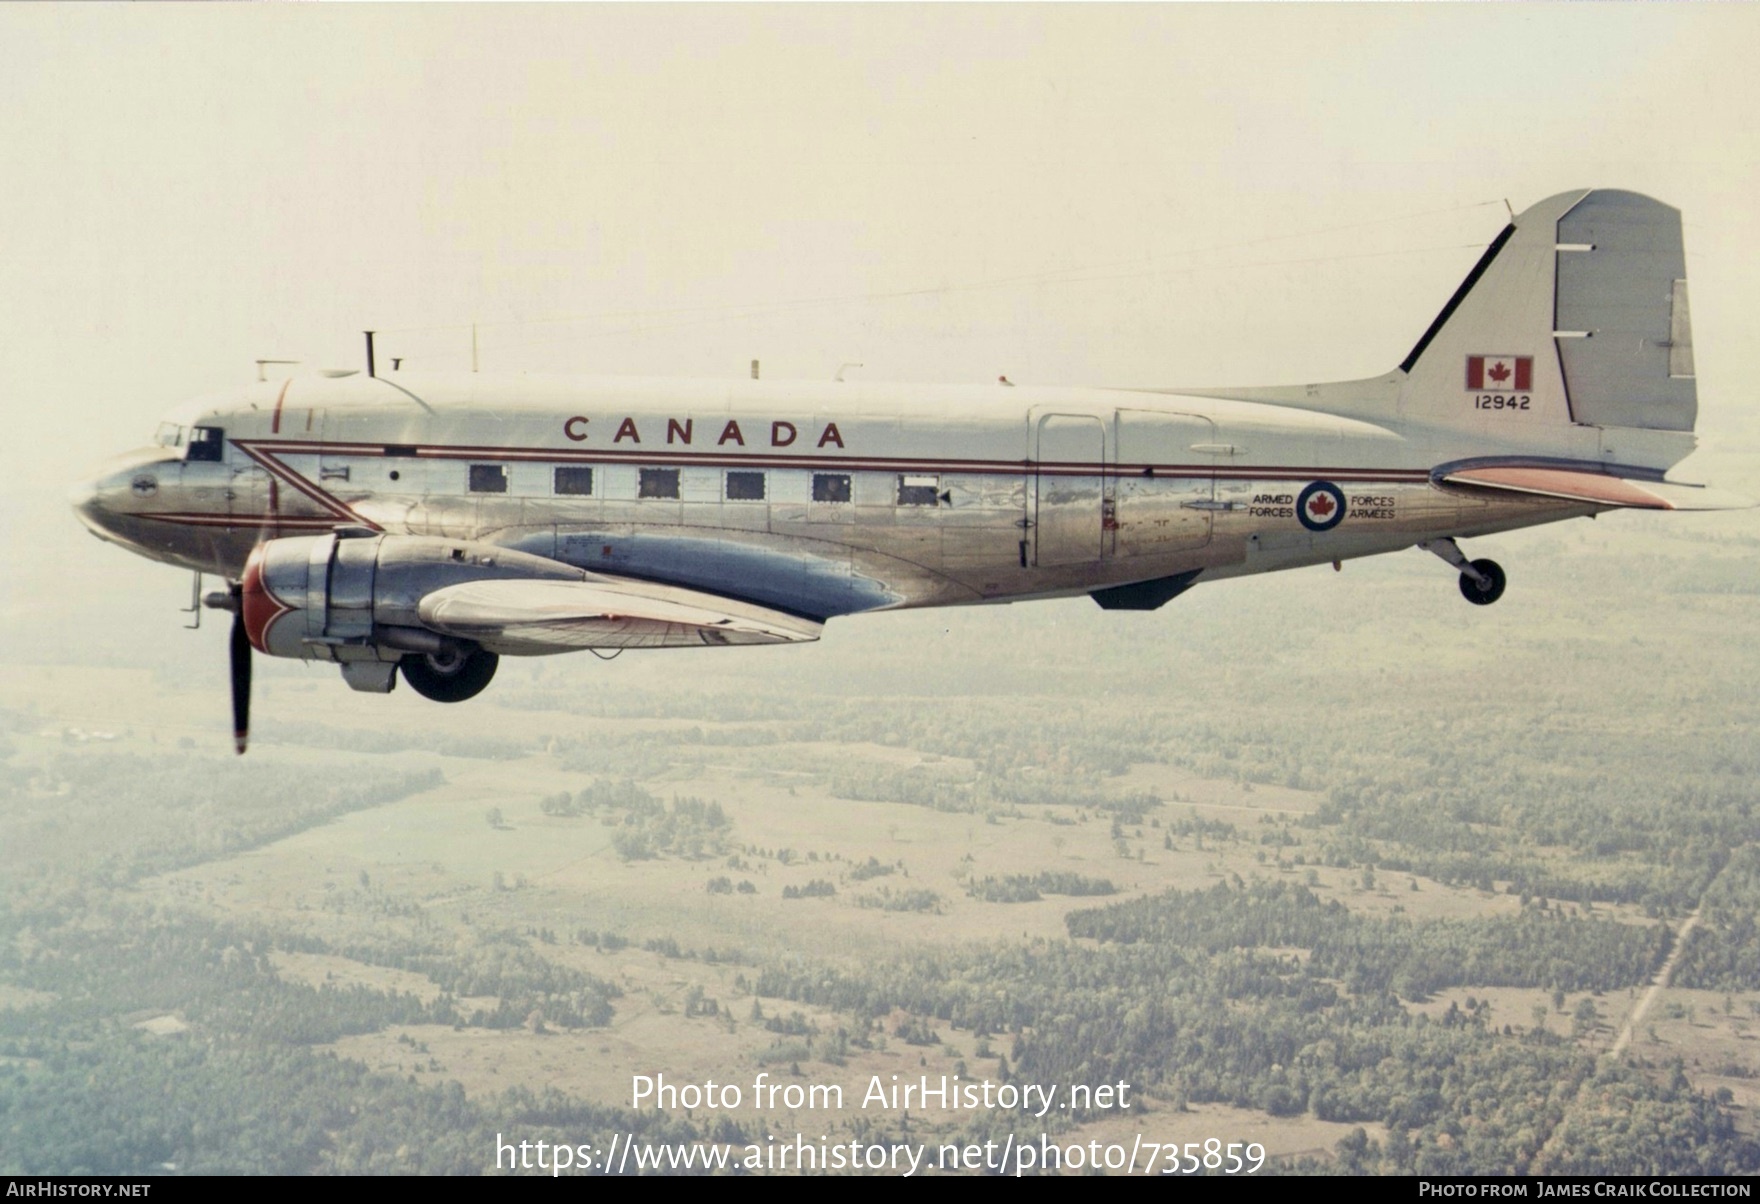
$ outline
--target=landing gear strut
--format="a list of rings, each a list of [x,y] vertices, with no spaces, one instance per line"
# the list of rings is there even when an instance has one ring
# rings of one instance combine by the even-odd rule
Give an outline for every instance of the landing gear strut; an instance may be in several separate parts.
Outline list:
[[[1474,605],[1489,605],[1501,598],[1507,583],[1506,573],[1495,561],[1488,559],[1468,561],[1452,537],[1421,542],[1417,546],[1436,555],[1460,571],[1460,589],[1463,596]]]
[[[498,667],[498,655],[479,648],[469,651],[450,648],[439,654],[410,653],[401,659],[399,666],[406,682],[418,693],[431,700],[441,702],[460,702],[473,697],[488,686]]]

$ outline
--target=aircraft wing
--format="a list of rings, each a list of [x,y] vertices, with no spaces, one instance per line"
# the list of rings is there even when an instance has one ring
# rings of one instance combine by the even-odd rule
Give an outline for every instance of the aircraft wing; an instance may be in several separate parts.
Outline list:
[[[1750,508],[1756,503],[1740,496],[1702,486],[1666,481],[1627,478],[1588,469],[1510,465],[1465,467],[1441,474],[1441,483],[1506,493],[1518,493],[1615,508],[1667,510],[1718,510]]]
[[[599,577],[582,582],[519,578],[475,581],[441,588],[423,597],[417,610],[422,623],[434,631],[472,640],[498,651],[564,651],[588,648],[614,649],[748,645],[806,642],[818,639],[823,625],[816,621],[698,591],[625,579]]]

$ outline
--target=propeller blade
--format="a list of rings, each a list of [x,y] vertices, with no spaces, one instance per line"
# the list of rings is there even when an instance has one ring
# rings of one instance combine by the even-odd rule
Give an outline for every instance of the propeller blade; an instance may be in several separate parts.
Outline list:
[[[234,722],[236,752],[241,755],[246,751],[249,729],[249,712],[252,668],[251,661],[252,649],[246,629],[242,604],[242,591],[240,591],[239,604],[235,609],[230,641],[231,696]]]

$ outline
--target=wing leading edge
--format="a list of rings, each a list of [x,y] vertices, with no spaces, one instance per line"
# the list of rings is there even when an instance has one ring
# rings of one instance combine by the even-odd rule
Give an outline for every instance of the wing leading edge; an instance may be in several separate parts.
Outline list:
[[[823,625],[816,621],[698,591],[644,582],[602,578],[580,582],[528,579],[473,581],[436,590],[422,599],[417,610],[422,623],[436,632],[473,640],[494,651],[511,653],[558,652],[589,648],[617,649],[785,644],[818,640]]]

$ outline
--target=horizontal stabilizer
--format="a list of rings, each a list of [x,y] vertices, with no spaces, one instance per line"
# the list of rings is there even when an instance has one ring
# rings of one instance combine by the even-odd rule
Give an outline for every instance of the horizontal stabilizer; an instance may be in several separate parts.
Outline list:
[[[474,581],[440,589],[423,598],[417,610],[422,623],[436,632],[473,640],[499,651],[562,651],[585,648],[615,649],[779,644],[817,640],[823,627],[815,621],[697,591],[637,581],[601,578],[580,582],[528,579]]]
[[[1448,472],[1440,478],[1446,484],[1547,497],[1608,507],[1665,510],[1721,510],[1750,508],[1756,503],[1740,496],[1700,486],[1668,481],[1626,478],[1594,470],[1537,466],[1502,465],[1465,468]]]

